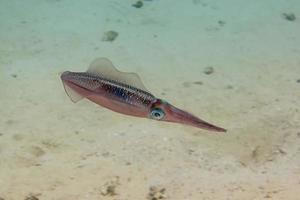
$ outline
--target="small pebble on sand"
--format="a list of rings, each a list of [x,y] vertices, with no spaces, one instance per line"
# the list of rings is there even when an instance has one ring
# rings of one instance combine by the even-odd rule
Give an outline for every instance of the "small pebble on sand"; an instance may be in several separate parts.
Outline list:
[[[196,81],[192,83],[198,85],[203,85],[203,82],[201,81]]]
[[[118,36],[119,35],[118,32],[111,30],[106,32],[105,32],[102,38],[102,41],[107,41],[111,42],[115,40]]]
[[[143,2],[142,1],[138,1],[135,3],[131,5],[136,8],[141,8],[143,6]]]
[[[11,77],[16,78],[19,76],[16,74],[11,74]]]
[[[36,196],[32,195],[30,195],[26,197],[25,200],[39,200]]]
[[[286,20],[291,21],[295,21],[296,19],[296,17],[294,13],[283,13],[283,16]]]
[[[226,89],[233,89],[233,86],[232,85],[228,85],[227,84]]]
[[[209,75],[213,73],[214,73],[214,68],[211,66],[206,67],[204,68],[203,73],[207,74],[205,75]]]
[[[227,23],[225,21],[221,20],[219,20],[218,23],[220,26],[223,26]]]
[[[165,188],[161,188],[156,186],[151,186],[149,189],[149,194],[148,192],[147,200],[154,200],[165,199],[167,198],[166,193],[165,195],[166,190]]]
[[[120,184],[119,181],[119,177],[117,176],[115,177],[109,181],[104,184],[100,189],[100,194],[103,196],[113,196],[117,195],[116,190],[117,186],[121,185]]]

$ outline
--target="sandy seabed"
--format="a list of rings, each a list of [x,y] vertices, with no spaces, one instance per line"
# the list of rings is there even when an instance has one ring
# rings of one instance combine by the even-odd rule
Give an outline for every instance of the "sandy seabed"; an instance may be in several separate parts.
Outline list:
[[[176,1],[172,0],[145,0],[141,8],[132,7],[135,1],[123,0],[104,1],[98,0],[44,0],[10,1],[0,0],[0,189],[0,200],[40,199],[65,200],[154,200],[158,199],[181,200],[249,200],[272,199],[298,200],[300,195],[300,51],[300,5],[298,0],[281,1],[201,0]],[[228,129],[227,133],[219,134],[181,125],[142,119],[121,115],[100,107],[86,100],[73,104],[64,92],[59,76],[64,70],[85,71],[90,62],[97,57],[108,57],[120,70],[138,73],[149,90],[155,95],[206,120]],[[111,30],[119,33],[114,41],[103,41],[104,33]],[[203,73],[208,66],[214,70],[211,74]]]

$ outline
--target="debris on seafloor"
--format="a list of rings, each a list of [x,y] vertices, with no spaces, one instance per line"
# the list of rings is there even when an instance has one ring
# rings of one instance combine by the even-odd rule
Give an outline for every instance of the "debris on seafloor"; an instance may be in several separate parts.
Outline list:
[[[228,85],[224,88],[227,89],[233,89],[233,86],[232,85]]]
[[[102,41],[107,41],[111,42],[115,40],[118,36],[119,35],[118,32],[111,30],[110,31],[104,32],[104,34],[102,38]]]
[[[119,181],[119,177],[117,176],[115,177],[111,180],[105,183],[100,189],[100,194],[103,196],[113,196],[117,195],[116,190],[117,186],[120,185]]]
[[[141,0],[138,1],[135,3],[131,5],[136,8],[141,8],[143,5],[143,1],[139,1]]]
[[[31,194],[27,196],[24,200],[38,200],[40,199],[36,196],[38,195],[36,195]]]
[[[211,66],[207,66],[209,67],[205,67],[203,71],[203,73],[206,73],[204,74],[209,75],[213,73],[214,72],[214,68]]]
[[[201,81],[194,81],[193,84],[199,85],[203,85],[203,82]]]
[[[227,23],[225,21],[221,20],[219,20],[218,23],[220,26],[223,26]]]
[[[259,154],[260,150],[261,152],[261,147],[260,146],[256,146],[252,151],[251,153],[251,157],[256,161],[257,161]]]
[[[299,79],[295,82],[300,83],[300,79]]]
[[[286,20],[291,21],[295,21],[296,19],[296,17],[294,13],[283,13],[282,15]]]
[[[165,199],[167,198],[166,193],[165,195],[166,190],[165,188],[161,188],[156,186],[151,186],[149,189],[149,194],[148,192],[147,200],[156,200]]]
[[[19,76],[16,74],[11,74],[11,77],[16,78]]]
[[[27,151],[32,155],[36,157],[40,157],[44,155],[45,154],[47,153],[40,147],[38,146],[30,146]]]
[[[191,86],[192,84],[197,85],[203,85],[203,82],[201,81],[196,81],[192,82],[184,82],[182,83],[183,87],[186,87],[187,88]]]

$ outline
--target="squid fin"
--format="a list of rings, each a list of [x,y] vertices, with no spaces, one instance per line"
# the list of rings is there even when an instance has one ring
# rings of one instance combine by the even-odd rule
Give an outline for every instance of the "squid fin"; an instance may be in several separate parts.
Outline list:
[[[79,101],[85,97],[81,95],[74,90],[65,83],[63,81],[63,84],[65,91],[71,100],[71,101],[75,103]]]
[[[145,91],[148,91],[142,82],[139,76],[135,73],[122,72],[117,69],[116,68],[109,59],[105,58],[97,58],[91,63],[87,72],[88,73],[96,75],[112,80],[128,85],[132,86]]]

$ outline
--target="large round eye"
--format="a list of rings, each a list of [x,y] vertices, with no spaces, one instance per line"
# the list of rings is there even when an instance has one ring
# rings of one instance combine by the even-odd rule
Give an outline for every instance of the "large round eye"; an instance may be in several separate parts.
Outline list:
[[[152,119],[160,120],[164,118],[165,114],[163,110],[159,108],[153,108],[151,111],[150,115]]]

